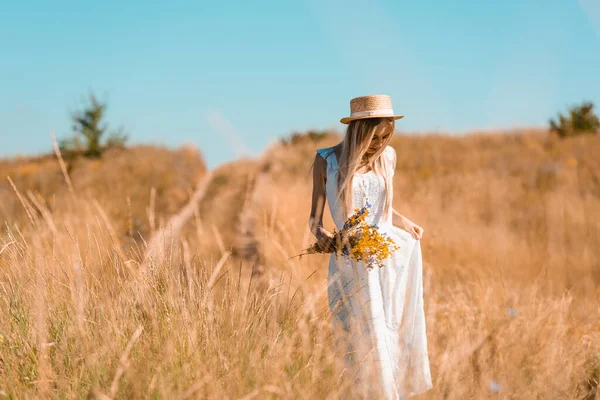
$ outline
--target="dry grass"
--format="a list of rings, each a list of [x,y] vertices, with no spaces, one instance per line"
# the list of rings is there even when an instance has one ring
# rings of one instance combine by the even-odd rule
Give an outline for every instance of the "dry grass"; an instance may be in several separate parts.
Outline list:
[[[148,237],[151,231],[162,224],[188,201],[197,183],[206,172],[204,161],[196,149],[185,147],[175,150],[152,146],[136,146],[126,150],[117,148],[107,151],[101,159],[77,158],[66,162],[66,167],[78,196],[89,201],[96,201],[102,208],[113,225],[115,230],[124,243],[132,243],[132,238]],[[22,227],[27,220],[26,210],[15,195],[6,177],[10,177],[25,199],[29,200],[33,197],[51,210],[66,210],[70,196],[63,174],[55,156],[42,156],[23,160],[0,160],[0,220]],[[154,219],[148,219],[151,213]]]
[[[185,196],[171,204],[174,189],[194,186],[199,175],[190,175],[184,164],[172,172],[173,165],[147,164],[147,157],[122,153],[122,164],[96,166],[101,173],[93,178],[70,170],[77,197],[69,197],[56,160],[44,161],[44,174],[25,173],[39,164],[12,164],[10,168],[22,168],[23,178],[12,178],[26,203],[24,208],[9,185],[1,189],[4,227],[0,243],[0,397],[43,398],[335,398],[344,390],[332,353],[325,287],[327,257],[317,256],[290,261],[286,258],[308,244],[307,221],[310,204],[310,165],[316,148],[334,144],[339,138],[332,136],[321,142],[272,147],[263,161],[245,160],[216,170],[207,194],[180,240],[172,241],[168,256],[144,265],[145,243],[158,227],[146,213],[155,179],[139,177],[139,170],[164,169],[158,176],[168,176],[155,200],[155,213],[167,217],[185,202]],[[600,185],[600,139],[592,136],[556,142],[536,133],[499,135],[396,137],[392,143],[398,153],[394,207],[424,226],[425,294],[428,336],[434,388],[421,397],[435,399],[594,399],[600,371]],[[261,256],[269,273],[251,278],[245,265],[231,255],[238,215],[251,198]],[[123,239],[121,217],[129,212],[123,198],[129,190],[147,229],[140,238]],[[251,181],[261,170],[269,175],[258,185]],[[115,186],[122,194],[113,198],[108,191]],[[54,200],[34,203],[37,194]],[[127,176],[127,167],[138,172]]]

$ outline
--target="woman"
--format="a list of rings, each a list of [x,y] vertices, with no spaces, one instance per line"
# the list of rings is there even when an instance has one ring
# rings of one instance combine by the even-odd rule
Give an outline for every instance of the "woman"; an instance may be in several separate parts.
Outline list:
[[[345,256],[332,254],[329,261],[328,282],[328,298],[333,320],[336,350],[343,355],[346,371],[353,379],[351,391],[360,396],[400,399],[426,391],[432,387],[428,356],[423,299],[422,266],[420,240],[424,230],[392,208],[393,195],[392,182],[396,160],[395,150],[388,145],[395,130],[395,120],[404,117],[394,115],[390,96],[372,95],[351,99],[351,116],[340,121],[348,125],[343,141],[333,147],[318,149],[314,162],[312,206],[309,225],[322,248],[335,249],[335,236],[324,228],[322,219],[325,202],[329,202],[329,208],[338,231],[355,209],[371,204],[366,222],[377,226],[401,247],[383,262],[382,268],[367,269],[363,262],[356,262]]]

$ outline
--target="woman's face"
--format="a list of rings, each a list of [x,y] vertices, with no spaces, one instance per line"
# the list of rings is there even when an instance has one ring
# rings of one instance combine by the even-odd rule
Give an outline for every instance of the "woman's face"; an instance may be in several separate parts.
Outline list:
[[[386,143],[389,137],[393,132],[393,130],[378,128],[376,131],[365,154],[370,155],[375,154],[379,150],[383,143]],[[383,119],[381,123],[386,125],[391,122]]]

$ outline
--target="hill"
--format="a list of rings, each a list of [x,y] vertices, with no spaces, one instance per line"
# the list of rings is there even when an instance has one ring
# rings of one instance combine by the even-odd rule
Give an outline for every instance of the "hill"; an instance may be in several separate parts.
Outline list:
[[[327,255],[288,259],[313,241],[308,229],[311,189],[311,165],[316,149],[337,144],[340,135],[300,135],[269,147],[260,158],[237,160],[208,172],[200,154],[192,149],[171,150],[143,146],[107,152],[102,159],[77,159],[67,164],[72,193],[54,156],[0,162],[0,171],[14,183],[16,192],[7,180],[0,184],[0,217],[3,222],[0,250],[0,389],[17,397],[151,397],[245,397],[322,398],[338,394],[349,384],[336,378],[327,308]],[[391,144],[397,152],[393,207],[424,227],[423,247],[428,341],[435,387],[424,398],[592,398],[597,394],[600,366],[598,307],[600,300],[600,157],[600,136],[584,136],[557,140],[537,131],[459,136],[396,134]],[[163,251],[155,253],[151,243],[159,243]],[[330,216],[326,213],[326,227],[333,228]]]
[[[67,161],[65,165],[77,197],[95,202],[104,211],[121,239],[126,243],[133,237],[148,238],[151,232],[186,204],[195,187],[207,170],[201,155],[195,148],[185,147],[175,150],[153,146],[136,146],[126,149],[115,148],[105,152],[102,158],[91,158],[77,157]],[[55,154],[19,159],[0,159],[0,176],[4,177],[0,183],[2,198],[0,202],[0,219],[4,226],[16,224],[21,227],[28,222],[28,209],[30,214],[42,215],[36,203],[45,206],[52,212],[65,212],[69,209],[71,196],[61,168]],[[7,177],[13,182],[22,199],[17,196]]]
[[[534,279],[543,271],[557,273],[562,283],[557,290],[581,284],[581,274],[593,275],[596,283],[600,283],[600,271],[596,267],[598,260],[588,255],[600,233],[594,220],[600,213],[600,143],[597,136],[578,137],[567,140],[557,140],[536,132],[532,133],[484,134],[456,137],[437,135],[416,136],[396,135],[391,144],[397,151],[394,207],[424,227],[427,232],[423,245],[429,262],[438,274],[448,274],[448,279],[480,278],[482,274],[499,272],[496,263],[503,259],[503,270],[519,281]],[[307,235],[311,178],[310,168],[316,149],[336,144],[341,138],[333,133],[319,141],[309,140],[292,145],[281,143],[267,150],[260,160],[248,160],[227,164],[215,171],[211,192],[200,205],[201,219],[219,229],[226,248],[235,247],[234,224],[244,205],[253,207],[255,216],[254,233],[265,263],[285,269],[289,266],[278,245],[273,246],[273,240],[280,241],[287,255],[306,246],[312,238]],[[569,253],[568,268],[564,264],[565,260],[552,258],[558,252]]]

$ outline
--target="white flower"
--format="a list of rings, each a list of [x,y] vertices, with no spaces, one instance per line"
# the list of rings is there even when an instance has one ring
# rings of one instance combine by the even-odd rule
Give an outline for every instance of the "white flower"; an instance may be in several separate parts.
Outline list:
[[[501,390],[502,392],[502,385],[497,382],[494,380],[493,379],[490,383],[490,391],[494,393],[499,393]]]

